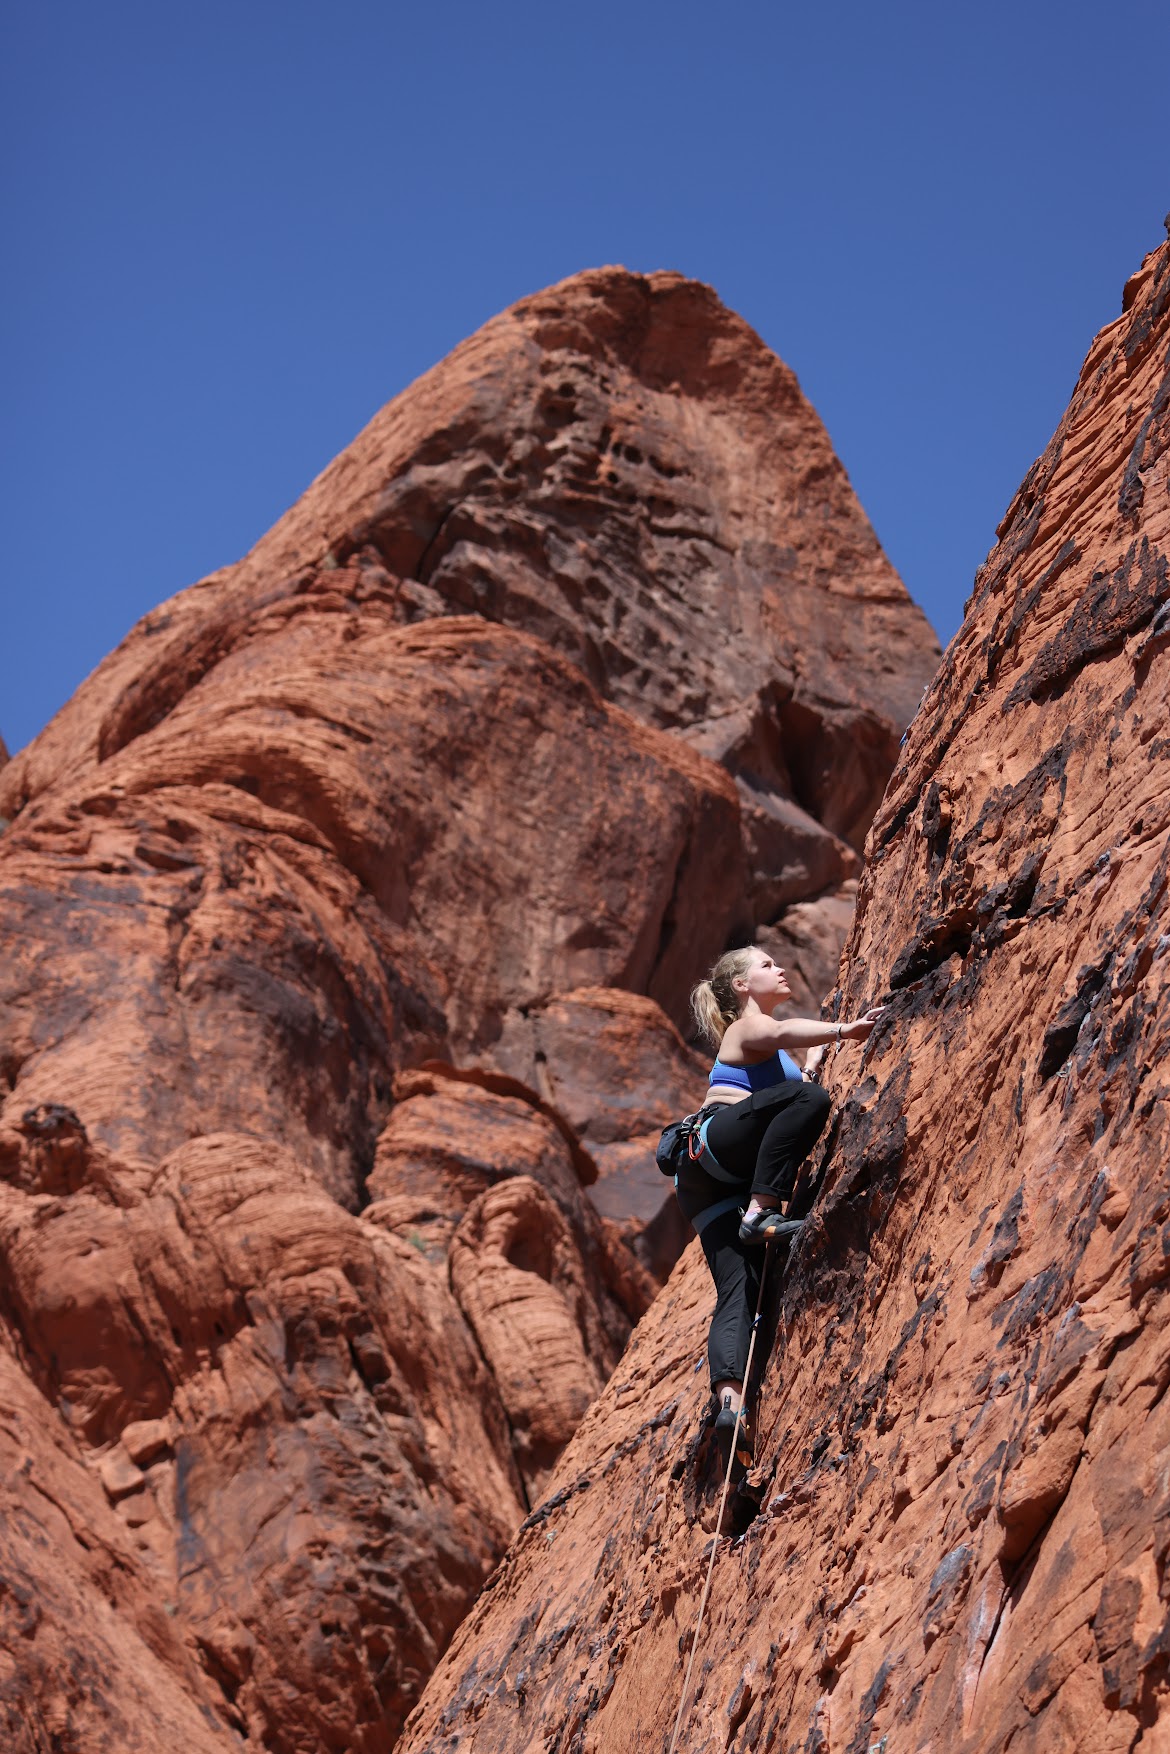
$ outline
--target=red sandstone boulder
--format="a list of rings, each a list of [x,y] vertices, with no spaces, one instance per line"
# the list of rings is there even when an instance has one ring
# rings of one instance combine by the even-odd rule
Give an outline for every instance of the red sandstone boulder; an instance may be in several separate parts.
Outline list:
[[[368,1189],[367,1219],[409,1236],[419,1246],[444,1254],[455,1230],[476,1198],[499,1180],[521,1174],[536,1179],[577,1224],[589,1223],[590,1208],[582,1193],[582,1182],[597,1173],[565,1123],[515,1080],[494,1079],[495,1089],[450,1067],[432,1066],[400,1076],[395,1085],[396,1103],[379,1138]]]
[[[886,992],[890,1009],[865,1046],[843,1045],[827,1073],[839,1107],[822,1152],[826,1181],[817,1216],[785,1265],[773,1263],[757,1419],[757,1467],[729,1520],[743,1538],[719,1552],[680,1747],[1041,1754],[1164,1748],[1170,1729],[1170,1619],[1167,1612],[1170,1286],[1167,1089],[1170,1019],[1168,710],[1170,706],[1170,245],[1162,246],[1127,285],[1122,316],[1093,343],[1064,421],[1012,504],[874,824],[835,1010],[847,1016]],[[639,1327],[614,1379],[587,1415],[496,1577],[443,1659],[403,1737],[402,1754],[509,1753],[520,1746],[631,1754],[670,1741],[707,1566],[718,1489],[702,1360],[712,1287],[695,1244]]]
[[[630,1324],[600,1320],[598,1285],[586,1267],[578,1241],[562,1210],[538,1182],[520,1175],[485,1191],[473,1204],[452,1239],[450,1261],[451,1286],[494,1377],[508,1420],[516,1459],[531,1502],[539,1500],[551,1469],[622,1352]]]
[[[397,1103],[379,1141],[365,1219],[394,1231],[436,1263],[449,1259],[451,1288],[491,1372],[506,1414],[510,1441],[529,1504],[535,1502],[565,1443],[621,1355],[634,1322],[650,1303],[654,1291],[613,1230],[599,1219],[580,1187],[596,1171],[563,1118],[510,1079],[432,1067],[398,1078]]]

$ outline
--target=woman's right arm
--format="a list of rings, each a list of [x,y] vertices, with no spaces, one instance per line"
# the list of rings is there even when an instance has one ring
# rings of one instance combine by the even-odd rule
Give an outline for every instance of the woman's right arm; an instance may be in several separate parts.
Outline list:
[[[805,1049],[834,1043],[841,1040],[865,1040],[883,1013],[884,1007],[878,1006],[869,1009],[857,1018],[849,1021],[832,1022],[816,1019],[793,1018],[778,1020],[760,1015],[741,1018],[730,1026],[723,1042],[731,1051],[758,1052],[773,1052],[781,1048]]]

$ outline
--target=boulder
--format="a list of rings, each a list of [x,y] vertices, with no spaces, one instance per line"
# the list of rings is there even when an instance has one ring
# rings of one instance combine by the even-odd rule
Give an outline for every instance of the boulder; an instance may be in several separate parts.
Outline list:
[[[379,1140],[364,1218],[404,1237],[436,1263],[447,1259],[473,1210],[482,1210],[485,1195],[498,1185],[518,1178],[537,1185],[557,1209],[589,1284],[589,1314],[581,1323],[591,1364],[604,1380],[620,1354],[634,1325],[653,1298],[654,1286],[630,1254],[615,1225],[606,1222],[584,1190],[597,1178],[597,1168],[563,1116],[512,1078],[433,1063],[396,1080],[397,1103]]]
[[[620,1356],[629,1329],[600,1322],[594,1277],[587,1269],[580,1246],[562,1210],[538,1182],[527,1176],[515,1176],[483,1193],[472,1205],[452,1239],[450,1261],[451,1286],[495,1379],[508,1418],[515,1456],[531,1502],[539,1502],[548,1476],[580,1420]]]

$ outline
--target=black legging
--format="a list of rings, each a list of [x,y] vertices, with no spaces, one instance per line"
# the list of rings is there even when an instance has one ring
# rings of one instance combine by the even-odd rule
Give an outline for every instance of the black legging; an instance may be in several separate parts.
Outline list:
[[[722,1108],[713,1116],[707,1129],[707,1141],[723,1171],[739,1180],[749,1180],[751,1195],[773,1195],[785,1201],[791,1196],[799,1166],[820,1134],[831,1105],[829,1095],[815,1083],[787,1080]]]
[[[706,1136],[719,1166],[689,1161],[679,1176],[677,1196],[687,1218],[701,1217],[704,1209],[735,1196],[738,1204],[707,1223],[701,1231],[702,1247],[717,1288],[717,1301],[710,1328],[708,1349],[712,1386],[721,1381],[743,1382],[763,1255],[762,1247],[739,1242],[740,1201],[757,1192],[787,1200],[791,1195],[799,1166],[819,1136],[831,1107],[829,1095],[814,1083],[786,1081],[724,1107],[712,1117]]]

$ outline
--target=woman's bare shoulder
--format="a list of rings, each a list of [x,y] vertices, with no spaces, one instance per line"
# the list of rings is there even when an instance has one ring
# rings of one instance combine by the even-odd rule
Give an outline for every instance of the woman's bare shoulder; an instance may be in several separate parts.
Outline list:
[[[760,1015],[738,1019],[728,1027],[719,1049],[719,1058],[726,1064],[734,1064],[740,1061],[760,1058],[774,1053],[780,1045],[780,1025],[773,1020]]]

